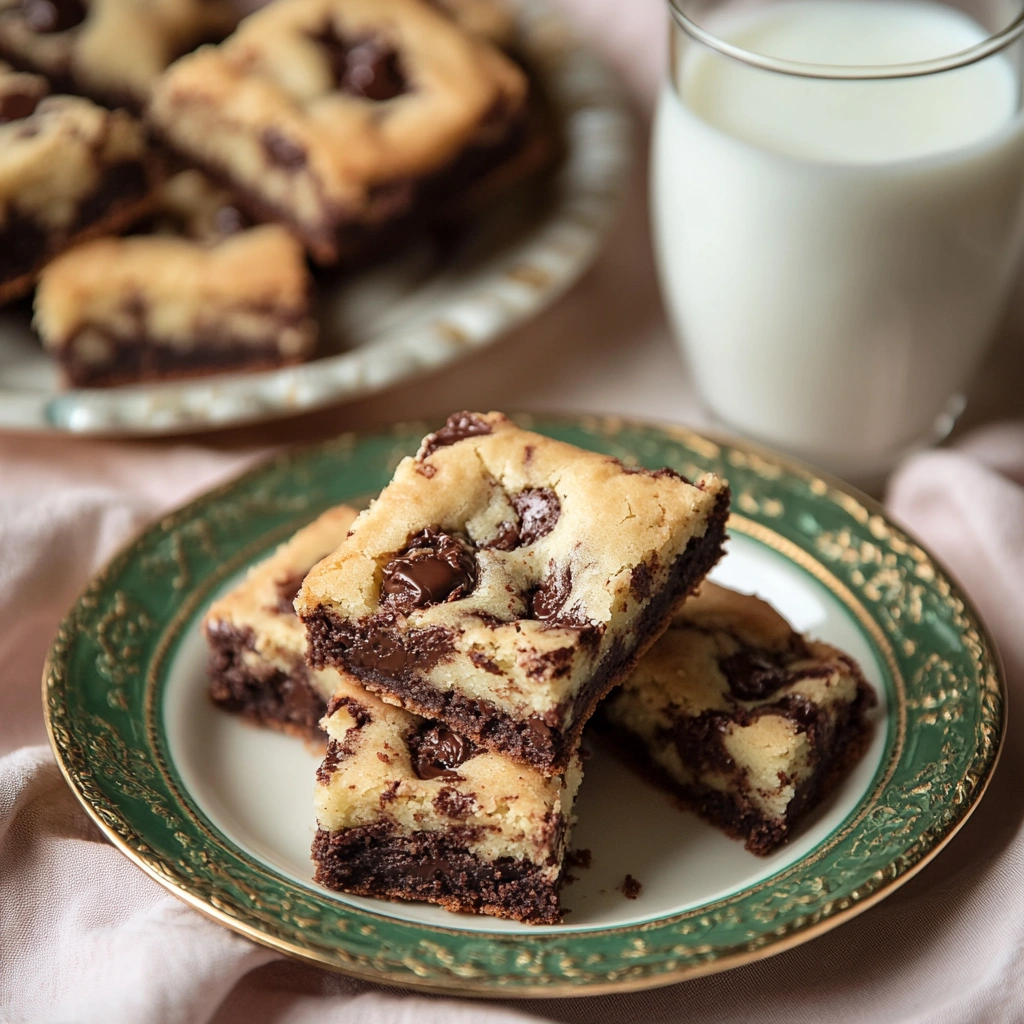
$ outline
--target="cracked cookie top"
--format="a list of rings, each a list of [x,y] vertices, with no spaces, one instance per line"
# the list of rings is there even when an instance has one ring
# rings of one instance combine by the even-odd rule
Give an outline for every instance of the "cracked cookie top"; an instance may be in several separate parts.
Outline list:
[[[527,86],[524,74],[488,41],[466,32],[426,0],[278,0],[249,17],[222,45],[204,48],[176,62],[158,82],[150,112],[154,125],[173,147],[220,171],[272,204],[287,205],[306,224],[337,219],[344,210],[350,215],[371,204],[380,212],[387,203],[375,190],[440,170],[467,146],[486,137],[490,125],[504,132],[510,113],[523,107]]]
[[[515,645],[531,641],[543,648],[545,635],[559,627],[600,634],[616,615],[647,600],[692,537],[701,535],[725,485],[711,474],[692,484],[670,470],[651,471],[628,468],[617,460],[522,430],[500,413],[462,413],[451,417],[442,429],[426,437],[416,457],[403,460],[387,488],[356,521],[348,539],[310,572],[295,604],[301,616],[325,605],[352,621],[382,614],[403,619],[412,627],[444,626],[459,631],[511,629]]]

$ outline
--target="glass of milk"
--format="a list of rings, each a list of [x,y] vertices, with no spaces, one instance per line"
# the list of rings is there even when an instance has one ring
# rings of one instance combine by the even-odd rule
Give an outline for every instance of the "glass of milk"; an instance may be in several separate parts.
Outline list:
[[[887,471],[902,454],[940,438],[950,428],[1008,297],[1024,235],[1024,136],[1021,89],[1024,0],[986,0],[964,7],[928,0],[671,0],[674,20],[670,77],[656,113],[652,159],[653,228],[663,293],[698,390],[716,418],[729,428],[845,475],[865,479]]]

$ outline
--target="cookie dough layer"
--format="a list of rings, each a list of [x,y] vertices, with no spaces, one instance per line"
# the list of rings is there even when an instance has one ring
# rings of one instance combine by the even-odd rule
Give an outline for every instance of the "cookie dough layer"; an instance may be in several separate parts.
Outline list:
[[[474,912],[534,923],[556,923],[561,915],[559,900],[574,800],[583,775],[578,757],[573,758],[565,775],[551,777],[483,749],[436,722],[428,721],[385,703],[363,689],[352,677],[343,674],[323,724],[330,737],[326,758],[318,774],[316,793],[318,828],[312,849],[318,883],[360,895],[430,901],[453,911]]]

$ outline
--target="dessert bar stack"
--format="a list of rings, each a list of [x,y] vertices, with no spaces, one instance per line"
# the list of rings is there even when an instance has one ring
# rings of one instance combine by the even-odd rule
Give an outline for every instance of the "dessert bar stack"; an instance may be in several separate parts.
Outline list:
[[[459,216],[478,195],[491,195],[537,171],[548,155],[529,113],[536,105],[526,73],[502,48],[512,44],[512,21],[498,0],[273,0],[240,22],[227,0],[0,0],[0,80],[0,304],[28,293],[36,283],[34,328],[72,386],[104,386],[230,370],[276,367],[310,358],[318,341],[309,259],[324,267],[353,264],[399,246],[414,228]]]
[[[675,606],[694,589],[722,554],[729,493],[723,482],[709,475],[692,485],[674,472],[629,469],[617,460],[522,430],[500,414],[460,413],[424,440],[416,456],[403,459],[389,485],[354,522],[345,541],[307,574],[294,605],[307,630],[309,663],[316,669],[333,668],[375,696],[327,713],[330,746],[317,781],[318,832],[313,851],[318,882],[367,895],[412,897],[538,923],[558,920],[558,892],[580,771],[579,748],[583,727],[602,698],[620,681],[666,626]],[[385,769],[353,754],[369,747],[371,734],[391,737],[377,754]],[[424,762],[442,771],[436,779],[416,773]],[[426,736],[430,759],[416,754]]]
[[[460,413],[424,439],[417,454],[400,462],[389,485],[364,512],[334,508],[295,535],[210,609],[204,624],[211,649],[211,697],[224,709],[328,745],[315,781],[316,836],[311,850],[317,882],[362,896],[426,900],[448,908],[547,924],[561,920],[559,896],[582,771],[579,746],[589,718],[643,774],[683,799],[687,805],[761,855],[775,849],[862,749],[874,693],[849,655],[798,634],[767,603],[701,581],[721,555],[730,493],[724,482],[709,474],[691,483],[669,469],[648,471],[523,430],[501,414]]]

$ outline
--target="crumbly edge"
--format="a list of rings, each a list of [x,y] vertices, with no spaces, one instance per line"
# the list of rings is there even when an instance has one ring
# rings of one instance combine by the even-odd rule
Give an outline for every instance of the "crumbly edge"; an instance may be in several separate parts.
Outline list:
[[[264,726],[319,743],[325,742],[326,736],[319,724],[326,711],[326,702],[311,684],[306,666],[298,660],[292,672],[286,672],[268,663],[258,667],[246,662],[244,651],[254,649],[254,635],[251,630],[220,623],[216,629],[207,629],[206,634],[210,648],[209,673],[209,695],[217,706]]]
[[[57,239],[50,235],[44,254],[29,264],[15,270],[0,280],[0,305],[29,292],[34,284],[39,273],[48,262],[74,245],[107,235],[120,233],[152,211],[155,201],[154,183],[157,176],[153,166],[143,161],[136,161],[107,168],[94,195],[101,194],[114,174],[120,173],[127,166],[138,168],[144,187],[133,194],[115,196],[103,215],[84,225],[82,229]]]
[[[553,877],[550,866],[525,859],[500,858],[490,862],[473,855],[463,828],[396,835],[384,821],[332,833],[319,828],[313,842],[311,855],[316,867],[314,880],[328,888],[365,896],[425,901],[439,905],[450,911],[482,914],[536,924],[556,924],[562,919],[559,896],[564,874],[564,864]],[[565,848],[564,837],[554,845],[557,850]]]
[[[345,664],[343,638],[350,628],[337,614],[321,606],[304,618],[312,664],[341,666],[372,691],[391,696],[409,711],[440,721],[491,750],[534,767],[549,775],[563,773],[579,743],[584,727],[600,700],[624,677],[665,630],[680,600],[695,590],[722,554],[729,506],[729,489],[724,487],[707,519],[704,535],[692,538],[675,560],[661,591],[654,597],[632,629],[630,648],[621,640],[612,644],[570,706],[562,708],[561,720],[573,723],[564,731],[548,726],[537,718],[517,719],[489,701],[467,698],[454,691],[439,691],[413,670],[398,677],[376,674]],[[396,630],[395,641],[400,644],[402,637]]]
[[[112,357],[99,364],[77,359],[73,342],[50,354],[58,361],[68,382],[77,387],[103,387],[131,383],[187,378],[231,370],[260,371],[303,362],[309,355],[283,356],[275,341],[257,345],[245,343],[219,344],[182,349],[170,344],[155,342],[143,336],[131,339],[108,336],[113,345]]]
[[[821,803],[864,754],[872,736],[872,727],[865,714],[877,702],[873,691],[863,678],[858,678],[856,699],[842,707],[834,722],[832,733],[835,738],[830,749],[815,748],[819,759],[817,769],[798,786],[783,818],[767,817],[751,804],[738,789],[726,792],[698,783],[684,784],[673,778],[652,756],[646,744],[638,737],[599,714],[595,719],[596,729],[618,755],[648,781],[677,797],[684,806],[733,838],[743,841],[747,850],[761,856],[768,856],[788,839],[802,819],[816,806]]]

